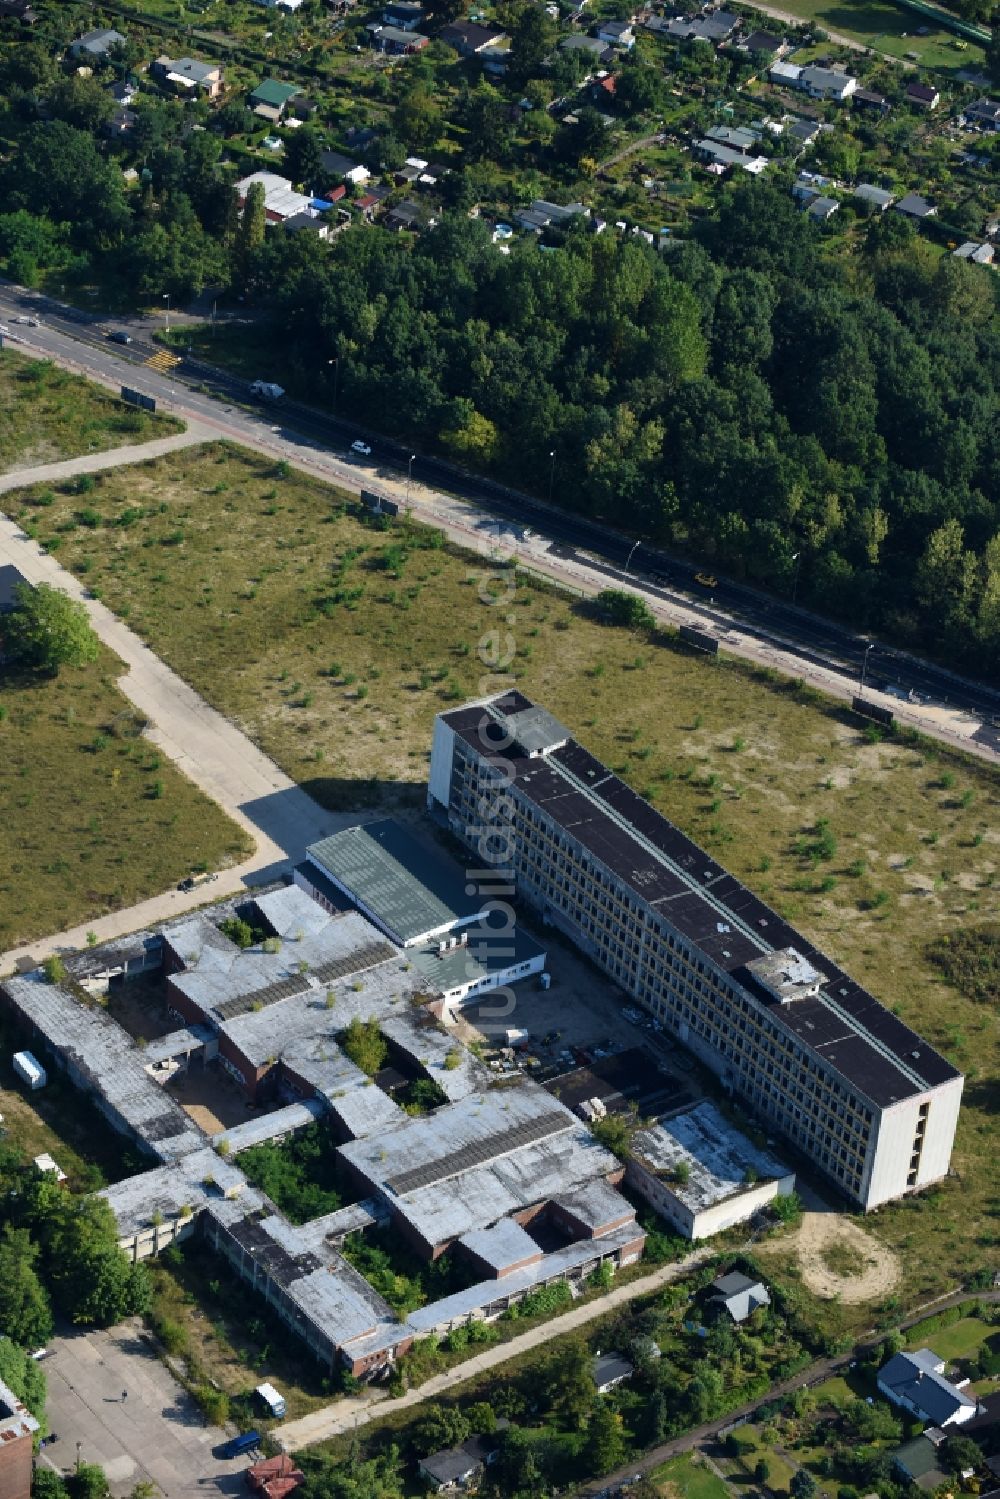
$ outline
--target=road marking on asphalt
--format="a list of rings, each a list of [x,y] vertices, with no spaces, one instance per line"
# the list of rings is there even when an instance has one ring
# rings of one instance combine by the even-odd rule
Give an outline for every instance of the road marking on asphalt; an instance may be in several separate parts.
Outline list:
[[[165,350],[161,350],[149,357],[145,362],[146,366],[167,374],[183,361],[180,357]]]

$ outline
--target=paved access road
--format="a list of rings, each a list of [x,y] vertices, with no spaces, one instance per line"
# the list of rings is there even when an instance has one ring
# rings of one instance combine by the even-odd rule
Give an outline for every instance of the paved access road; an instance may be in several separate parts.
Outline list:
[[[769,665],[847,700],[857,690],[863,671],[872,700],[923,732],[996,763],[1000,756],[1000,693],[889,647],[877,645],[837,624],[723,578],[708,587],[697,584],[695,567],[615,532],[411,450],[296,403],[249,411],[239,405],[248,399],[248,383],[210,366],[187,360],[166,375],[146,361],[161,361],[163,351],[138,335],[129,347],[108,342],[105,323],[13,287],[0,287],[0,320],[22,340],[25,351],[49,355],[114,388],[125,382],[157,398],[164,407],[258,451],[283,456],[300,467],[351,490],[378,489],[487,556],[505,539],[533,567],[588,592],[623,581],[644,597],[658,617],[673,624],[690,623],[717,633],[728,652]],[[362,434],[372,447],[370,459],[350,454],[349,442]],[[40,327],[14,326],[12,319],[30,309],[43,318]],[[525,540],[526,521],[539,533]]]
[[[215,1455],[228,1436],[219,1428],[206,1426],[197,1408],[160,1361],[138,1320],[109,1331],[71,1330],[52,1339],[43,1367],[48,1383],[47,1416],[49,1428],[59,1440],[42,1448],[37,1461],[65,1475],[79,1460],[103,1466],[115,1499],[130,1493],[140,1481],[153,1482],[164,1499],[191,1499],[209,1486],[234,1494],[241,1490],[246,1457],[230,1460]]]

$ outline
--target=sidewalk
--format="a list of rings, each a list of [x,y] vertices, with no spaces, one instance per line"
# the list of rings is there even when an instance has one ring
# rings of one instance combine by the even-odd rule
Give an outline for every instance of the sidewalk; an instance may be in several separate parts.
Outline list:
[[[649,1275],[613,1289],[607,1294],[578,1306],[502,1344],[494,1346],[398,1397],[390,1398],[375,1389],[355,1398],[343,1399],[299,1419],[279,1426],[271,1434],[284,1450],[290,1452],[337,1435],[351,1432],[373,1420],[416,1406],[424,1400],[453,1390],[456,1386],[553,1339],[580,1328],[635,1299],[650,1294],[686,1274],[716,1252],[705,1247],[688,1255],[684,1260],[662,1267]]]

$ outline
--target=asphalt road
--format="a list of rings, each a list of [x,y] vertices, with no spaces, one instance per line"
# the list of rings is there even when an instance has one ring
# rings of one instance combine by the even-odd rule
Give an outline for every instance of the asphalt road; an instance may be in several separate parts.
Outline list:
[[[107,334],[125,323],[102,319],[7,285],[0,287],[0,326],[23,338],[28,350],[70,359],[95,376],[111,383],[126,383],[175,407],[182,400],[185,413],[208,420],[248,446],[259,447],[265,420],[274,434],[285,432],[324,452],[340,449],[341,461],[332,456],[331,477],[365,483],[363,469],[372,466],[476,503],[500,519],[534,527],[550,541],[583,549],[618,569],[629,571],[643,591],[729,616],[746,635],[814,667],[827,668],[860,682],[864,670],[867,685],[913,703],[928,700],[982,719],[990,744],[1000,729],[1000,691],[864,637],[836,623],[721,577],[711,589],[696,583],[696,567],[625,536],[487,480],[471,476],[440,459],[412,453],[412,449],[292,401],[271,409],[242,410],[239,403],[249,402],[248,382],[193,359],[164,374],[146,362],[164,351],[145,337],[146,324],[137,325],[131,345],[111,343]],[[372,447],[371,457],[356,464],[349,455],[350,441],[360,436]],[[31,311],[41,317],[40,327],[18,326],[12,319]]]

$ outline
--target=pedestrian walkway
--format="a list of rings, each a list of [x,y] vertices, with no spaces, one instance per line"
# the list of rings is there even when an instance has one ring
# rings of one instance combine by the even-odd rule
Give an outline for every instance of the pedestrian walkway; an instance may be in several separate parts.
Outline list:
[[[78,475],[98,472],[110,468],[142,462],[200,443],[217,440],[218,433],[206,423],[189,420],[185,431],[142,444],[106,449],[51,463],[0,474],[0,493],[43,483],[56,483]]]
[[[355,1398],[342,1399],[297,1420],[286,1423],[271,1433],[285,1451],[296,1451],[305,1446],[354,1430],[374,1419],[388,1416],[450,1391],[464,1381],[511,1360],[540,1345],[579,1328],[636,1299],[651,1294],[684,1275],[711,1257],[714,1251],[706,1247],[692,1252],[681,1261],[660,1268],[651,1274],[616,1287],[606,1295],[584,1303],[501,1344],[489,1348],[399,1397],[389,1398],[374,1387]]]

